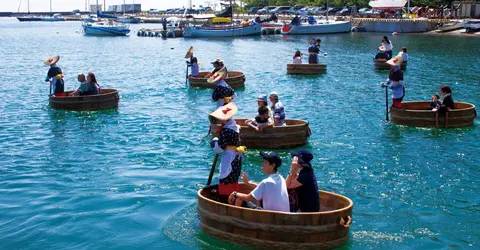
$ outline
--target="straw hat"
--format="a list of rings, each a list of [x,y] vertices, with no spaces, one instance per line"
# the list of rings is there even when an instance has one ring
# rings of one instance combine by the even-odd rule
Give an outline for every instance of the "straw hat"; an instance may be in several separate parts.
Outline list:
[[[382,46],[378,47],[378,50],[383,51],[383,52],[387,50],[386,49],[385,46]]]
[[[210,77],[207,80],[208,83],[215,83],[220,80],[224,78],[227,72],[224,66],[223,68],[218,71]]]
[[[394,57],[386,62],[388,64],[392,66],[397,66],[401,65],[403,61],[403,57],[400,55],[398,55]]]
[[[218,120],[222,120],[224,121],[229,119],[233,117],[238,111],[236,104],[232,102],[220,107],[209,115],[217,119]]]
[[[58,55],[53,57],[52,57],[44,61],[45,66],[46,65],[50,65],[49,66],[58,62],[60,58]]]
[[[187,52],[185,56],[185,58],[190,58],[193,54],[193,46],[191,46]]]

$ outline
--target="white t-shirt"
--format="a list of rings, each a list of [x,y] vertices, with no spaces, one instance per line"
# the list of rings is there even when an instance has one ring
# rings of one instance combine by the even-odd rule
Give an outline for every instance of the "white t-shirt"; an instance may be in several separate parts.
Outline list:
[[[384,42],[382,42],[382,46],[384,46],[386,51],[390,51],[393,50],[393,45],[390,41],[390,43]]]
[[[276,173],[270,175],[265,179],[261,181],[258,185],[251,193],[252,195],[257,201],[263,199],[263,209],[267,210],[285,212],[290,212],[289,198],[286,185],[285,180],[282,176]]]
[[[300,57],[295,57],[293,60],[293,64],[302,64],[302,58]]]

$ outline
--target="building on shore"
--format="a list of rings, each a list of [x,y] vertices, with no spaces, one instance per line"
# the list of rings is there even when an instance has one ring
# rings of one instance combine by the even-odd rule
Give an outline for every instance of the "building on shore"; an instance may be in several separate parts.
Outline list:
[[[454,8],[453,15],[454,17],[463,18],[480,18],[480,1],[453,1],[452,4],[453,10]]]
[[[121,13],[125,12],[128,13],[140,13],[141,11],[141,4],[123,4],[119,5],[112,5],[108,7],[108,12]]]

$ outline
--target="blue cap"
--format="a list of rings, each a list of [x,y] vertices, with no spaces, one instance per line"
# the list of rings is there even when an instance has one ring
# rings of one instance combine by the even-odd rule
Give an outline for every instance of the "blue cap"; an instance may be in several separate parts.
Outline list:
[[[301,149],[301,150],[294,152],[296,151],[293,151],[289,154],[291,154],[291,157],[297,156],[298,158],[298,163],[302,166],[308,167],[312,168],[310,161],[312,160],[314,156],[313,155],[311,152],[305,149]]]

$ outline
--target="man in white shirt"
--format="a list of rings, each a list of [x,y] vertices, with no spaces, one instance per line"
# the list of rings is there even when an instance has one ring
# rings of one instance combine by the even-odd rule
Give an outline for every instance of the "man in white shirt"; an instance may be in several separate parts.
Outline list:
[[[285,179],[280,175],[277,172],[278,167],[280,167],[282,162],[280,156],[274,152],[269,153],[261,152],[260,154],[264,160],[262,166],[263,172],[269,176],[266,179],[262,180],[254,190],[248,194],[245,194],[234,192],[233,191],[229,197],[229,202],[238,206],[244,206],[254,208],[252,202],[263,201],[263,209],[267,210],[285,212],[290,212],[289,198],[286,186]],[[242,177],[245,184],[249,184],[246,173],[243,173]]]

